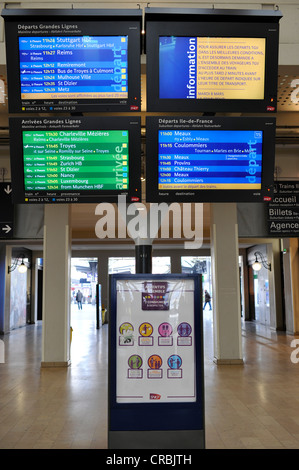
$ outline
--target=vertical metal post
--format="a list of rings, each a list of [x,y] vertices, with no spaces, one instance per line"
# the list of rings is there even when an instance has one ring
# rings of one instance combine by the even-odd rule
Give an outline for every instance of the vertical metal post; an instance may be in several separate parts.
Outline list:
[[[136,274],[151,273],[152,273],[152,245],[135,245],[135,258]]]

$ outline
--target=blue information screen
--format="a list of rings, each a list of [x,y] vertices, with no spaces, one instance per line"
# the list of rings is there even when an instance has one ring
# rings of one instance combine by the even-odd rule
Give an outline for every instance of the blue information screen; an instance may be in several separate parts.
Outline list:
[[[190,37],[160,36],[159,41],[159,98],[164,99],[233,99],[260,100],[264,99],[266,39],[253,37]]]
[[[54,37],[19,37],[20,76],[21,86],[21,98],[24,100],[28,99],[32,100],[37,99],[49,100],[56,99],[93,99],[128,98],[128,36],[80,36],[76,37],[60,36]]]
[[[159,139],[158,189],[162,190],[203,189],[242,189],[261,190],[263,132],[258,130],[249,131],[241,130],[159,130]]]

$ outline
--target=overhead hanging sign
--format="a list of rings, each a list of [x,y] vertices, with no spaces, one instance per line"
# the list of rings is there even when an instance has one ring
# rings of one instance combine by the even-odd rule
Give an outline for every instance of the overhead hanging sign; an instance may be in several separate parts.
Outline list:
[[[13,226],[14,214],[12,200],[12,190],[10,182],[2,182],[0,185],[0,205],[1,209],[0,214],[0,238],[13,238]]]

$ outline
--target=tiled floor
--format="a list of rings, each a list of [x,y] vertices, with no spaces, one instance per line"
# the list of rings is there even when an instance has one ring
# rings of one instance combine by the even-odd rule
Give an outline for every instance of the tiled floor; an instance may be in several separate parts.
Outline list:
[[[31,325],[1,337],[5,344],[5,363],[0,365],[0,449],[107,449],[107,325],[96,331],[94,314],[83,310],[82,314],[75,310],[72,315],[73,338],[72,345],[72,365],[68,368],[51,368],[41,369],[41,324]],[[212,320],[210,313],[206,311],[204,321],[205,359],[205,415],[206,449],[287,449],[299,449],[299,364],[291,361],[293,336],[275,332],[253,323],[242,323],[244,365],[217,366],[213,361]]]

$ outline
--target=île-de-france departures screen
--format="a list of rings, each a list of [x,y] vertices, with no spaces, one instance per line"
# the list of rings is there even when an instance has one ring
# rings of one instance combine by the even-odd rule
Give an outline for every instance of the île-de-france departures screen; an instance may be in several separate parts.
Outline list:
[[[202,202],[240,202],[261,201],[271,196],[273,189],[275,145],[275,119],[271,118],[195,117],[164,117],[147,117],[147,202],[154,202],[189,202],[193,201]]]
[[[159,189],[193,189],[197,190],[216,189],[244,189],[261,190],[263,132],[258,130],[239,130],[235,131],[229,130],[191,130],[159,131]]]

